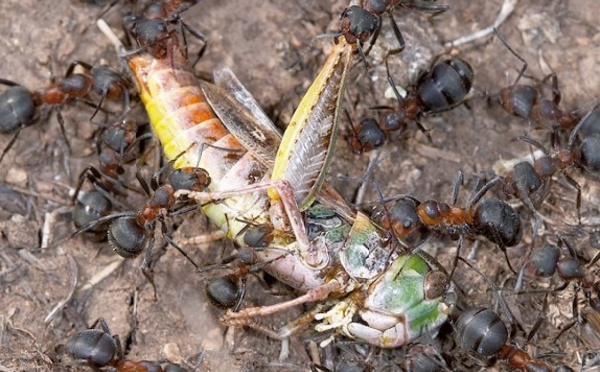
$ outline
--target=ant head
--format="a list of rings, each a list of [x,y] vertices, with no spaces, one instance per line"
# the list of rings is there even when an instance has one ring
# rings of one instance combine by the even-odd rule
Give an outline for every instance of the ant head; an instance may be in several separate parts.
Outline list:
[[[501,248],[514,246],[520,242],[522,234],[521,222],[519,216],[510,205],[496,198],[491,198],[483,201],[478,206],[474,216],[474,223],[477,233],[482,235],[491,241],[499,245]]]
[[[340,23],[340,30],[348,43],[353,44],[357,42],[357,41],[363,43],[369,40],[374,33],[380,28],[380,18],[372,14],[360,6],[351,6],[343,12]]]
[[[209,174],[203,168],[187,167],[176,169],[169,174],[169,182],[173,187],[175,191],[184,189],[185,190],[190,190],[200,192],[204,191],[211,181]]]
[[[530,261],[531,265],[535,271],[535,275],[541,277],[551,277],[555,273],[560,255],[560,249],[555,245],[549,244],[545,244],[540,248],[536,250],[531,254]]]
[[[111,223],[108,232],[108,238],[109,242],[117,254],[125,258],[133,258],[138,256],[144,248],[147,237],[147,234],[145,228],[138,221],[135,216],[124,216],[116,219]]]
[[[422,224],[417,212],[417,208],[421,202],[411,197],[405,197],[395,201],[391,207],[382,206],[376,209],[373,215],[373,220],[385,229],[393,231],[394,235],[401,239],[408,247],[417,247],[423,243],[429,236],[429,230]]]
[[[131,121],[126,121],[121,124],[116,124],[105,130],[102,134],[101,141],[111,149],[119,154],[123,154],[130,145],[135,142],[137,135],[137,125]]]
[[[131,30],[137,41],[140,47],[150,52],[154,58],[160,59],[164,58],[167,53],[166,42],[170,36],[166,22],[162,19],[136,19],[133,23]]]
[[[259,226],[249,227],[244,234],[243,241],[244,239],[244,243],[250,247],[259,248],[263,248],[268,247],[271,243],[273,239],[273,228],[268,225],[261,225]]]
[[[403,110],[398,110],[385,116],[385,131],[397,131],[402,132],[407,126],[407,113]]]
[[[380,128],[376,120],[372,118],[366,118],[361,122],[359,131],[356,135],[361,148],[361,152],[367,152],[372,150],[380,146],[384,143],[386,139],[386,135]]]
[[[110,68],[105,66],[96,66],[92,68],[93,77],[92,86],[96,92],[109,99],[115,100],[120,98],[127,94],[126,89],[129,84],[128,84],[126,80],[122,75]]]
[[[539,92],[534,87],[527,85],[517,85],[504,88],[500,91],[498,99],[501,107],[507,112],[522,118],[528,118],[530,117],[534,102],[536,101]]]

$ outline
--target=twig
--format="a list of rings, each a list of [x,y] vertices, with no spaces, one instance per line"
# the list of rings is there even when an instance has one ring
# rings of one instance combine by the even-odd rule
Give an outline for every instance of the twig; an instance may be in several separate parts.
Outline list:
[[[470,43],[481,38],[483,38],[494,32],[494,29],[499,27],[511,15],[515,8],[519,0],[504,0],[502,7],[496,19],[492,25],[488,27],[469,35],[461,37],[451,42],[446,43],[444,46],[449,49],[465,44]]]
[[[77,285],[78,279],[78,267],[76,262],[71,255],[66,255],[69,262],[71,277],[69,289],[68,293],[66,298],[58,303],[49,313],[44,320],[45,325],[46,324],[50,323],[58,311],[60,311],[71,299],[75,291]]]

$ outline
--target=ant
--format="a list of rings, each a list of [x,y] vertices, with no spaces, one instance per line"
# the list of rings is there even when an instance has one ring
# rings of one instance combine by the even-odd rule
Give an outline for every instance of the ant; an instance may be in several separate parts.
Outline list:
[[[405,129],[409,121],[414,121],[420,130],[427,133],[424,127],[420,124],[418,119],[423,115],[447,111],[462,103],[470,92],[474,79],[474,73],[472,67],[465,61],[456,57],[452,57],[434,65],[429,71],[421,75],[412,90],[405,98],[399,92],[389,70],[389,66],[386,58],[386,66],[388,81],[398,102],[398,106],[395,111],[387,116],[385,122],[385,131],[397,131]],[[378,108],[392,109],[389,107],[383,106]]]
[[[595,308],[600,308],[600,298],[592,299],[593,293],[600,297],[600,280],[596,280],[598,273],[592,269],[596,263],[600,259],[600,255],[596,255],[587,265],[582,264],[578,257],[577,253],[571,244],[563,238],[559,238],[558,245],[550,244],[546,244],[539,248],[533,251],[527,263],[524,267],[524,271],[532,272],[536,277],[551,277],[556,273],[565,283],[553,291],[562,291],[572,282],[576,284],[575,291],[575,296],[573,300],[573,317],[579,320],[578,297],[579,290],[583,289],[587,300]],[[561,249],[563,245],[568,249],[570,256],[561,257]],[[561,334],[577,323],[577,321],[561,330]]]
[[[356,154],[359,154],[371,151],[374,149],[379,147],[385,143],[387,136],[385,132],[381,130],[376,120],[370,117],[363,119],[359,125],[358,131],[354,126],[350,117],[347,111],[345,111],[349,122],[351,125],[352,135],[350,138],[350,145]]]
[[[279,249],[270,246],[274,236],[272,227],[267,225],[249,226],[239,233],[243,235],[243,245],[236,247],[236,253],[224,259],[221,264],[217,264],[205,267],[199,270],[199,272],[205,272],[216,269],[229,269],[231,272],[231,265],[235,262],[232,272],[224,275],[212,278],[208,281],[205,288],[207,297],[212,304],[221,309],[231,309],[236,313],[240,308],[246,292],[247,275],[252,275],[256,277],[260,284],[265,288],[269,287],[262,277],[257,275],[258,272],[276,261],[283,259],[289,252],[285,251],[279,255],[258,257],[257,253],[269,250],[275,251]]]
[[[186,167],[172,170],[168,176],[169,182],[159,187],[159,178],[166,168],[172,164],[173,160],[160,169],[152,176],[150,185],[138,174],[136,175],[142,187],[149,199],[139,211],[134,211],[111,214],[92,221],[84,227],[75,232],[72,236],[77,236],[89,231],[95,230],[109,222],[108,231],[108,241],[116,253],[125,258],[135,258],[146,248],[144,259],[141,265],[142,272],[153,287],[156,297],[156,288],[150,267],[154,242],[154,232],[157,222],[161,222],[161,232],[166,241],[174,247],[181,253],[197,268],[197,266],[175,242],[167,236],[167,228],[164,222],[164,217],[182,214],[197,208],[199,205],[183,206],[177,205],[174,194],[178,190],[182,189],[198,191],[204,191],[210,183],[210,176],[203,168]]]
[[[86,364],[95,370],[108,366],[112,366],[116,368],[117,372],[126,372],[130,371],[143,372],[186,372],[179,364],[167,363],[163,368],[158,361],[141,361],[137,362],[130,360],[124,358],[119,336],[111,334],[107,324],[103,318],[99,318],[94,322],[90,328],[83,331],[79,331],[70,338],[66,346],[66,352],[79,363]]]
[[[532,211],[536,212],[535,205],[543,200],[546,195],[553,176],[560,171],[564,172],[567,168],[576,167],[582,170],[584,174],[596,179],[600,179],[598,175],[600,171],[600,136],[595,134],[590,128],[594,123],[588,120],[595,110],[591,110],[583,117],[572,131],[566,148],[557,150],[554,155],[550,155],[541,143],[528,137],[520,137],[520,139],[532,145],[543,152],[544,156],[534,160],[532,164],[526,161],[519,162],[504,176],[496,176],[504,185],[504,192],[508,195],[520,198]],[[565,173],[566,180],[577,190],[576,202],[578,221],[581,222],[580,210],[581,204],[581,188],[575,180]],[[585,123],[588,127],[578,147],[574,148],[578,133]]]
[[[456,57],[452,57],[434,65],[431,69],[420,76],[413,88],[405,97],[400,93],[390,73],[388,61],[386,58],[387,79],[398,102],[397,109],[387,106],[377,106],[373,109],[383,109],[394,111],[387,115],[382,125],[378,126],[374,119],[369,118],[362,121],[359,131],[353,130],[355,137],[352,141],[352,146],[355,152],[366,152],[381,145],[385,141],[386,133],[395,132],[403,133],[409,122],[414,121],[419,129],[426,134],[431,143],[431,136],[419,121],[420,117],[449,110],[464,102],[472,87],[474,78],[473,68],[465,61]]]
[[[120,177],[124,173],[123,164],[131,162],[135,159],[135,155],[134,151],[136,145],[153,136],[149,133],[138,136],[137,133],[139,128],[133,121],[125,120],[119,123],[116,123],[106,128],[102,128],[101,132],[96,135],[96,146],[99,162],[99,168],[89,165],[80,173],[78,182],[72,200],[76,200],[85,179],[89,180],[92,184],[100,186],[104,190],[110,190],[118,194],[122,194],[121,187],[138,192],[138,190],[120,181]],[[143,153],[142,158],[147,155]]]
[[[463,179],[462,172],[458,172],[454,185],[452,206],[445,203],[432,200],[422,203],[418,200],[409,196],[398,199],[390,209],[384,207],[374,212],[374,220],[384,228],[392,231],[395,236],[406,241],[407,245],[416,247],[425,241],[433,229],[448,235],[453,239],[461,239],[465,235],[480,235],[499,246],[506,256],[506,247],[512,247],[520,242],[522,233],[521,222],[518,215],[510,205],[496,198],[490,198],[480,202],[485,193],[496,184],[498,180],[493,180],[487,183],[472,196],[465,208],[457,207],[459,187]],[[507,256],[506,258],[510,268],[510,263]],[[475,182],[477,187],[479,182]]]
[[[550,372],[555,370],[545,362],[539,359],[533,357],[523,349],[507,344],[509,335],[507,327],[498,315],[493,311],[487,308],[476,308],[467,309],[459,318],[456,325],[456,336],[457,342],[463,349],[467,349],[473,351],[482,356],[487,357],[497,355],[508,363],[512,367],[525,371],[546,371]],[[562,366],[555,369],[564,371],[567,367]]]
[[[548,363],[533,357],[521,347],[507,344],[509,337],[509,332],[506,325],[495,312],[485,307],[470,307],[460,314],[455,323],[455,341],[463,349],[472,351],[483,357],[497,356],[506,362],[512,367],[525,371],[536,371],[546,372],[559,371],[564,372],[573,370],[566,366],[551,367]],[[460,256],[460,260],[473,270],[485,280],[489,288],[503,310],[511,325],[511,335],[515,332],[513,317],[501,294],[501,289],[497,287],[480,271],[474,267],[465,259]],[[538,318],[532,329],[527,333],[526,342],[530,341],[542,323],[542,318]]]
[[[569,112],[562,111],[559,107],[561,99],[561,94],[558,88],[558,80],[555,73],[551,73],[542,80],[539,86],[550,85],[552,92],[552,99],[548,99],[544,97],[539,87],[529,85],[517,84],[524,74],[528,66],[527,62],[511,48],[502,35],[496,30],[494,30],[497,36],[508,50],[518,59],[524,64],[515,81],[511,86],[503,88],[498,95],[498,100],[501,107],[508,113],[518,117],[532,121],[542,126],[550,127],[554,132],[558,129],[570,129],[578,122],[581,116],[577,111]]]
[[[134,151],[135,145],[150,137],[150,133],[137,136],[138,127],[133,121],[125,120],[102,129],[96,136],[96,145],[98,157],[100,164],[98,168],[89,165],[80,173],[78,182],[73,193],[72,200],[75,205],[73,215],[73,221],[77,229],[83,228],[99,218],[110,215],[114,205],[119,205],[122,209],[126,209],[114,197],[127,195],[123,189],[142,193],[143,191],[128,185],[122,179],[122,175],[126,172],[122,165],[135,159]],[[102,232],[105,238],[107,224],[99,224],[87,232],[94,236],[94,240],[98,241],[102,240]],[[95,190],[80,193],[86,179],[94,185]],[[142,154],[141,159],[145,158],[146,154]]]
[[[428,4],[432,1],[427,1],[411,0],[407,1],[397,0],[365,0],[363,7],[356,5],[346,8],[342,15],[340,28],[340,32],[349,43],[353,44],[360,40],[359,47],[361,55],[368,55],[379,36],[382,25],[382,16],[385,12],[389,15],[394,34],[399,44],[399,48],[389,51],[389,54],[396,54],[401,52],[405,47],[405,42],[401,32],[393,16],[393,10],[396,6],[433,12],[437,14],[447,11],[449,7],[448,5]],[[369,47],[363,54],[361,45],[370,39]]]
[[[0,162],[16,141],[21,131],[25,127],[33,124],[41,117],[46,117],[52,110],[56,112],[62,135],[70,149],[64,126],[64,120],[60,111],[60,106],[73,99],[79,100],[97,109],[89,120],[92,120],[100,109],[105,98],[112,100],[123,99],[126,112],[129,108],[129,95],[128,90],[129,84],[120,74],[105,66],[93,66],[77,60],[70,65],[64,78],[58,82],[52,81],[51,86],[35,91],[30,91],[17,83],[4,79],[0,79],[0,84],[9,86],[0,96],[0,133],[15,133],[0,156]],[[92,92],[97,92],[101,97],[100,103],[96,105],[86,100]],[[78,73],[73,72],[77,65],[84,67],[87,71]],[[42,114],[36,117],[36,111],[37,107],[42,107]]]
[[[127,38],[132,37],[136,40],[139,47],[144,50],[149,52],[155,59],[163,59],[167,52],[164,43],[169,39],[169,33],[167,24],[178,24],[180,27],[180,34],[182,35],[184,48],[184,57],[187,61],[188,56],[186,32],[188,32],[202,43],[201,47],[192,66],[196,65],[203,55],[207,46],[207,37],[191,27],[181,19],[180,14],[186,11],[191,7],[197,4],[198,0],[164,0],[153,2],[146,7],[142,13],[142,17],[138,17],[130,14],[124,17],[123,24],[126,31]],[[132,53],[136,53],[135,49]]]

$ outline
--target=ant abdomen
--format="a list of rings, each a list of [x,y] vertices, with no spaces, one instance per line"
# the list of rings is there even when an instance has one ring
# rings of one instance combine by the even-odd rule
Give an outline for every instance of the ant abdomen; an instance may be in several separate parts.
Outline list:
[[[140,225],[135,216],[126,216],[115,219],[110,225],[108,232],[108,238],[109,242],[117,254],[125,258],[134,258],[138,256],[144,248],[147,235],[144,227]]]
[[[457,335],[457,342],[462,348],[474,351],[478,354],[485,356],[491,356],[500,352],[508,340],[508,331],[505,325],[495,312],[486,308],[471,308],[462,314],[458,320],[456,327]]]
[[[534,87],[527,85],[517,85],[508,87],[502,89],[499,95],[499,104],[504,110],[516,116],[523,118],[529,118],[531,114],[533,106],[538,96],[538,91]]]
[[[206,286],[206,293],[209,300],[216,307],[223,309],[229,309],[234,307],[238,301],[240,288],[236,280],[230,275],[216,277],[209,280]]]
[[[554,275],[560,255],[560,250],[556,245],[546,244],[539,249],[533,252],[530,258],[530,261],[535,271],[535,275],[541,277],[550,277]]]
[[[0,95],[0,132],[5,133],[10,133],[21,127],[25,126],[31,123],[35,113],[35,104],[29,91],[23,87],[19,86],[11,86]]]
[[[485,200],[479,204],[474,216],[474,220],[475,230],[480,234],[502,247],[510,247],[520,243],[522,232],[520,219],[514,209],[504,202],[498,199],[491,198]]]
[[[474,78],[474,73],[472,68],[468,63],[461,59],[457,58],[452,58],[440,63],[436,64],[430,73],[425,75],[420,78],[418,84],[417,96],[427,110],[433,112],[444,111],[462,102],[468,94],[471,89]]]

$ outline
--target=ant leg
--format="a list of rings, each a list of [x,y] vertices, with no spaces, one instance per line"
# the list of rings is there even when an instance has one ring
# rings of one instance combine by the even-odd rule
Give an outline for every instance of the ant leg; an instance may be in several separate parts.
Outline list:
[[[460,250],[461,250],[464,238],[463,235],[460,235],[457,246],[457,250],[455,258],[453,264],[453,268],[449,276],[448,281],[449,282],[453,281],[452,280],[453,275],[458,265],[458,263],[460,255]]]
[[[432,144],[433,144],[432,138],[430,132],[431,131],[427,129],[417,120],[415,120],[415,123],[420,131],[427,137],[429,143]]]
[[[66,133],[65,126],[65,122],[63,117],[59,109],[56,110],[57,121],[58,121],[62,136],[65,141],[68,151],[69,154],[73,153],[72,152],[70,143]]]
[[[509,45],[505,39],[496,28],[494,28],[494,32],[496,35],[508,50],[518,59],[523,63],[523,65],[514,83],[513,82],[513,86],[516,85],[521,78],[525,72],[528,66],[528,65],[527,61],[523,58]]]
[[[399,54],[400,53],[404,50],[406,45],[404,39],[400,30],[393,16],[392,11],[388,12],[390,19],[390,20],[395,37],[399,44],[399,48],[392,49],[388,51],[388,56],[391,55]]]
[[[457,203],[460,189],[463,183],[464,176],[463,175],[463,171],[459,170],[456,175],[453,184],[453,191],[451,203],[452,206],[455,206]]]
[[[167,229],[161,218],[161,233],[166,242],[172,246],[190,262],[195,268],[198,271],[199,267],[180,246],[171,238],[167,235]]]
[[[202,57],[207,47],[207,38],[205,35],[189,26],[186,22],[181,21],[182,30],[182,34],[185,35],[185,31],[189,32],[193,36],[203,43],[203,45],[197,54],[196,58],[191,65],[193,70],[196,65]],[[187,44],[185,49],[187,54]]]
[[[10,149],[12,148],[16,141],[22,129],[22,128],[23,127],[19,128],[10,140],[0,156],[0,163],[1,163],[3,159]]]
[[[581,225],[581,202],[582,194],[581,187],[577,181],[567,174],[565,172],[565,178],[569,184],[577,190],[576,203],[577,214],[578,224]]]
[[[549,79],[550,83],[550,86],[552,90],[552,100],[554,104],[558,107],[559,104],[561,100],[561,93],[558,87],[558,81],[556,73],[553,72],[547,76],[542,80],[542,84],[546,84]]]
[[[21,85],[17,83],[10,80],[5,79],[1,78],[0,79],[0,84],[5,85],[11,87],[15,86],[19,86]]]
[[[398,102],[402,102],[404,99],[398,90],[394,81],[390,73],[388,61],[387,57],[385,60],[386,67],[387,77],[388,82],[391,87]]]
[[[83,67],[84,68],[89,71],[91,71],[93,67],[89,64],[85,62],[77,60],[73,62],[72,62],[67,69],[65,75],[65,77],[67,77],[71,75],[76,67],[79,66]]]
[[[155,241],[154,233],[154,229],[148,229],[150,236],[149,240],[145,249],[146,249],[142,263],[140,267],[143,274],[148,281],[152,285],[154,294],[154,300],[157,301],[157,290],[154,279],[154,275],[152,265],[152,253]]]
[[[370,40],[369,45],[364,55],[368,55],[376,42],[379,36],[381,29],[382,22],[382,18],[381,16],[377,16],[377,26],[375,27],[375,31]]]

